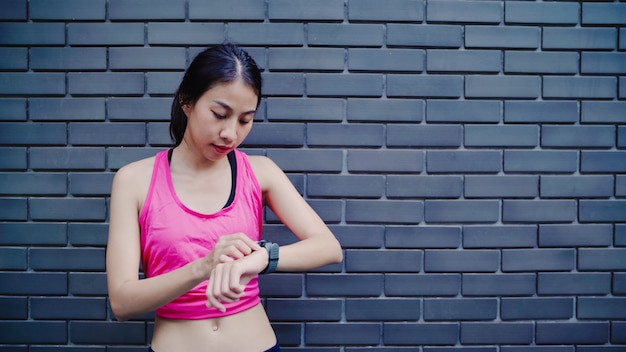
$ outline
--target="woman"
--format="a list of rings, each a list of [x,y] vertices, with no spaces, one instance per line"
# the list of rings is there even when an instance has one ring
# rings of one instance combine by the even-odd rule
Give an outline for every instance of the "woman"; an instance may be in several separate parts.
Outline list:
[[[341,247],[330,230],[300,195],[283,172],[268,157],[248,156],[237,149],[252,128],[254,115],[261,98],[261,76],[257,65],[247,53],[233,44],[224,44],[205,50],[194,59],[185,74],[173,101],[170,131],[175,143],[174,147],[155,156],[132,163],[120,169],[114,178],[111,197],[110,225],[106,259],[109,296],[113,312],[119,321],[154,311],[156,315],[151,351],[162,352],[231,351],[244,352],[279,351],[278,343],[259,298],[257,274],[275,271],[303,271],[342,261]],[[261,242],[262,207],[265,202],[277,216],[300,240],[285,246]],[[139,263],[143,268],[146,278],[138,279]]]

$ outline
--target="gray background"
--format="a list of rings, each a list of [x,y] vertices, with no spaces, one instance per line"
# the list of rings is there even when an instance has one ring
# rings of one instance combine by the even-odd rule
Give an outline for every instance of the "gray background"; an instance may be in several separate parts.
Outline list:
[[[115,171],[128,162],[155,154],[168,146],[169,102],[187,64],[205,46],[228,40],[246,46],[264,70],[265,96],[253,129],[242,150],[268,156],[281,166],[304,196],[333,229],[345,250],[345,262],[307,274],[276,274],[260,278],[264,302],[285,351],[327,351],[618,352],[626,348],[626,2],[596,1],[288,0],[0,0],[0,347],[0,351],[143,351],[151,336],[151,315],[125,323],[113,321],[108,305],[104,270],[110,184]],[[265,215],[265,237],[286,244],[294,239],[269,210]]]

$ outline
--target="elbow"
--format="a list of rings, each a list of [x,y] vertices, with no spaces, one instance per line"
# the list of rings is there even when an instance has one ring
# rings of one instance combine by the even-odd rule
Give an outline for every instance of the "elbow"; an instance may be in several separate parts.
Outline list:
[[[342,262],[343,260],[343,250],[341,246],[338,241],[337,241],[335,246],[333,246],[333,250],[331,251],[332,255],[330,258],[331,264],[338,264]]]
[[[111,311],[113,315],[114,318],[118,321],[123,322],[129,320],[135,316],[135,315],[131,312],[122,304],[116,300],[110,297],[109,299],[110,303]]]

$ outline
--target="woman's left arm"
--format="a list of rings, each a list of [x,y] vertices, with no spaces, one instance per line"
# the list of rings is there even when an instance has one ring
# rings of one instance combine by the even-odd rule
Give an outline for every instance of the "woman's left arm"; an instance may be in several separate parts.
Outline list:
[[[267,206],[273,211],[281,222],[295,234],[299,241],[285,246],[280,246],[277,271],[306,271],[330,264],[339,263],[343,258],[343,253],[340,244],[330,230],[319,216],[303,198],[295,188],[285,174],[271,159],[261,156],[251,156],[250,161],[265,197]]]

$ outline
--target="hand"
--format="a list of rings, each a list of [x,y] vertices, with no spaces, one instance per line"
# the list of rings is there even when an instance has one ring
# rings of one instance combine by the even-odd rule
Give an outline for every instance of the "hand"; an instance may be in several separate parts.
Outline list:
[[[231,303],[240,299],[244,294],[245,287],[253,277],[263,270],[267,264],[268,256],[266,250],[258,250],[245,257],[236,260],[229,257],[225,262],[220,263],[212,270],[210,278],[208,282],[206,291],[207,301],[207,307],[214,307],[224,313],[226,309],[223,303]]]
[[[243,233],[236,233],[234,234],[226,235],[219,238],[210,253],[201,260],[202,272],[205,273],[201,276],[208,278],[211,276],[211,272],[221,263],[225,263],[242,258],[261,248],[258,244]]]

